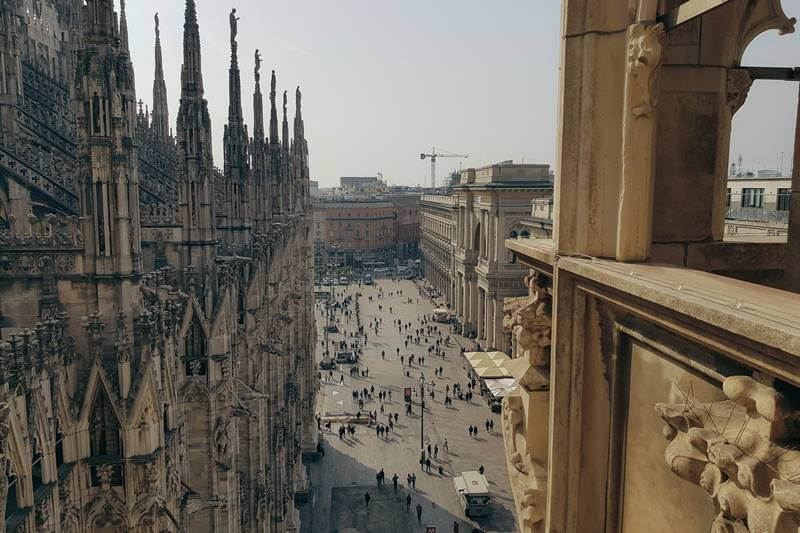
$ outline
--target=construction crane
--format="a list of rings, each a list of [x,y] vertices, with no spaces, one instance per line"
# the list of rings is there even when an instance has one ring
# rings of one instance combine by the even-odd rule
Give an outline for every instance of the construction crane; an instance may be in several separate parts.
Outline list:
[[[434,188],[436,187],[436,160],[441,157],[467,158],[470,156],[463,154],[455,154],[449,153],[437,152],[435,147],[432,147],[431,153],[420,153],[420,160],[424,160],[429,157],[431,161],[431,187]]]

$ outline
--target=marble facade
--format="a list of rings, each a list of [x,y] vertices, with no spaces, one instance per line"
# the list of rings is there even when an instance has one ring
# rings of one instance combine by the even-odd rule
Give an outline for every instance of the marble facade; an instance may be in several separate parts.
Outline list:
[[[236,13],[230,16],[229,112],[224,134],[224,169],[215,168],[211,154],[211,123],[204,91],[196,1],[185,0],[180,98],[176,121],[170,123],[158,19],[155,15],[155,69],[152,108],[144,108],[135,91],[124,0],[116,11],[113,0],[4,0],[0,2],[0,498],[4,511],[0,532],[176,532],[181,531],[286,532],[300,529],[294,496],[309,489],[302,453],[316,451],[313,293],[311,278],[312,253],[308,158],[299,87],[294,93],[294,127],[290,136],[285,92],[280,123],[275,73],[271,76],[269,131],[265,133],[260,82],[260,56],[256,51],[253,137],[249,136],[242,113]]]

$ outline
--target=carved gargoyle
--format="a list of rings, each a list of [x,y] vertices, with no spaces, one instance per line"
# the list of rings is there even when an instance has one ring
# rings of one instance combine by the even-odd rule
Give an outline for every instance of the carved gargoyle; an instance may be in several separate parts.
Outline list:
[[[747,376],[732,376],[724,380],[722,389],[727,400],[704,403],[692,401],[656,404],[655,409],[666,425],[664,435],[670,441],[665,451],[665,459],[670,469],[681,478],[702,487],[715,502],[718,513],[711,527],[712,532],[749,533],[771,533],[796,532],[800,526],[800,487],[797,483],[797,465],[800,453],[795,450],[800,434],[798,423],[798,410],[789,404],[785,397],[774,389]],[[687,396],[675,393],[673,397]]]

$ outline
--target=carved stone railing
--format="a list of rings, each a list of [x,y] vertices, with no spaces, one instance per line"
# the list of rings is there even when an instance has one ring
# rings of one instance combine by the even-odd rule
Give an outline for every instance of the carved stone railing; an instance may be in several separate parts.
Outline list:
[[[170,141],[159,139],[151,129],[140,122],[136,130],[140,177],[139,181],[140,189],[140,201],[141,205],[152,204],[178,204],[178,167],[176,146]]]
[[[8,139],[4,139],[0,135],[0,167],[17,177],[20,181],[37,191],[43,194],[69,213],[76,214],[80,211],[70,162],[63,160],[62,174],[56,174],[60,165],[49,165],[50,158],[38,159],[41,151],[33,148],[29,142],[25,141],[19,142]]]
[[[140,206],[140,218],[142,226],[175,225],[181,225],[179,206],[168,204],[144,204]]]

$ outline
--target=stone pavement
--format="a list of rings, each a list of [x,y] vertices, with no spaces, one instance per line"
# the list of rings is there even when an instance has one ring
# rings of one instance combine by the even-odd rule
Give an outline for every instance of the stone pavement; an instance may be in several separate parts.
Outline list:
[[[338,424],[333,424],[331,433],[323,431],[326,455],[310,464],[313,494],[309,502],[300,506],[302,532],[387,531],[425,531],[425,525],[437,526],[437,533],[451,533],[454,520],[458,521],[462,533],[479,526],[489,532],[516,532],[513,507],[498,414],[491,413],[483,399],[477,395],[471,403],[454,399],[453,408],[444,408],[445,385],[460,382],[466,391],[466,363],[459,353],[459,346],[452,342],[444,359],[427,354],[428,346],[436,342],[433,336],[425,343],[404,345],[406,331],[399,333],[393,319],[411,322],[408,332],[421,328],[417,318],[432,312],[434,304],[420,295],[413,281],[380,280],[375,287],[336,287],[336,295],[361,293],[361,320],[366,329],[373,318],[383,319],[378,334],[368,330],[368,343],[359,367],[369,369],[369,378],[350,378],[347,364],[343,367],[345,383],[339,386],[340,369],[334,370],[334,382],[322,381],[317,412],[324,415],[355,414],[359,407],[352,401],[352,388],[376,387],[374,400],[365,402],[364,410],[378,411],[378,421],[385,425],[388,413],[399,413],[399,423],[394,432],[379,438],[373,428],[357,424],[355,436],[342,439],[338,438]],[[473,521],[465,517],[452,485],[452,474],[476,469],[483,464],[494,500],[490,515]],[[427,399],[424,420],[424,439],[441,448],[430,475],[420,470],[420,422],[418,396],[413,396],[412,416],[404,415],[403,387],[417,388],[421,371],[427,383],[435,381],[435,401]],[[423,507],[423,522],[418,524],[412,508],[412,521],[406,522],[405,500],[393,501],[391,478],[395,472],[399,476],[401,489],[406,490],[406,476],[410,471],[417,475],[416,489],[411,489],[413,509],[419,501]],[[407,360],[409,355],[425,356],[425,366],[402,367],[396,350]],[[392,400],[384,403],[385,414],[381,416],[377,390],[392,390]],[[354,314],[350,322],[340,316],[339,329],[348,332],[356,331],[357,327]],[[378,491],[374,474],[382,467],[386,474],[386,486]],[[367,517],[363,497],[366,487],[371,487],[371,511]],[[488,434],[484,426],[487,419],[493,419],[496,434]],[[479,426],[478,438],[470,437],[467,430],[470,424]],[[317,323],[321,332],[326,320],[318,308]],[[443,378],[434,377],[434,369],[443,366]],[[385,298],[378,300],[378,286],[383,288]],[[439,325],[445,337],[449,332],[449,326]],[[444,475],[438,476],[438,465],[443,465]],[[442,449],[446,437],[450,451]],[[342,339],[343,335],[331,335],[331,340]],[[403,295],[387,296],[402,289]],[[386,360],[381,360],[381,350],[386,352]],[[318,361],[322,350],[318,343]]]

